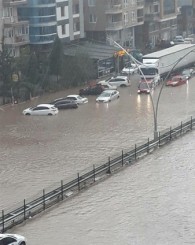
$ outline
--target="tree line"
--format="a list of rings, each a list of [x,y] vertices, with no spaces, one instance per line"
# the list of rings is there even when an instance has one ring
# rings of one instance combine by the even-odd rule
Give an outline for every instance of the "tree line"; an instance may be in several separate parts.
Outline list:
[[[2,104],[27,100],[33,97],[41,94],[45,92],[49,92],[58,91],[66,88],[73,87],[84,84],[87,81],[96,77],[96,65],[94,61],[90,59],[87,53],[81,50],[77,52],[74,56],[68,56],[63,54],[64,47],[60,40],[57,36],[50,50],[44,53],[42,49],[40,52],[32,50],[28,47],[21,49],[20,57],[13,57],[3,43],[0,53],[0,95],[2,98]]]

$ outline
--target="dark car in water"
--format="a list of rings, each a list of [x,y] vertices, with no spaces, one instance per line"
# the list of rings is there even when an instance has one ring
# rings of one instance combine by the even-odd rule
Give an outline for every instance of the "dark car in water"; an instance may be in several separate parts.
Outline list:
[[[57,99],[50,103],[51,104],[53,104],[56,108],[61,109],[74,109],[78,108],[78,104],[74,101],[72,100],[68,100],[64,98],[59,98],[61,99]]]
[[[100,84],[95,84],[97,85],[87,87],[83,89],[81,89],[79,90],[79,94],[80,96],[85,95],[98,95],[102,93],[104,89],[104,87]]]

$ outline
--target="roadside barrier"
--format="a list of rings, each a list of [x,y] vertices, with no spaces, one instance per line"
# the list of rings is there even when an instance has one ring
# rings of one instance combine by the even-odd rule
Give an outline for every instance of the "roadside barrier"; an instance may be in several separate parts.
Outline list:
[[[41,195],[33,200],[29,201],[23,200],[23,204],[16,209],[12,209],[6,212],[3,209],[0,219],[0,232],[3,233],[7,230],[31,218],[39,213],[60,202],[68,199],[74,196],[79,192],[92,185],[97,182],[102,180],[114,173],[114,172],[119,171],[123,168],[131,165],[135,163],[139,159],[143,157],[162,146],[194,129],[195,121],[191,116],[191,119],[187,121],[179,123],[181,124],[173,128],[171,127],[162,132],[160,132],[157,138],[152,140],[148,140],[144,143],[139,146],[136,145],[131,148],[131,150],[126,152],[122,150],[121,155],[113,159],[109,157],[107,162],[105,164],[98,166],[93,165],[92,169],[84,174],[81,175],[78,173],[76,178],[66,183],[61,180],[59,187],[56,188],[46,193],[44,189]]]

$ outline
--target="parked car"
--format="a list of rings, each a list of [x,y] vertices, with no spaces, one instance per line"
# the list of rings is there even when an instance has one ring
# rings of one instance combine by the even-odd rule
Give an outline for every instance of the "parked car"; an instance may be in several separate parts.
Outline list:
[[[0,245],[26,245],[26,238],[23,236],[16,234],[0,234]]]
[[[101,94],[104,90],[104,87],[100,85],[102,84],[96,84],[93,86],[89,86],[83,89],[81,89],[79,90],[79,94],[80,96],[85,95],[97,95]]]
[[[115,90],[106,90],[104,91],[97,97],[96,102],[105,102],[103,103],[111,102],[113,100],[118,99],[120,95],[119,96],[119,91]]]
[[[155,84],[153,79],[149,79],[151,80],[145,80],[147,81],[141,80],[138,86],[138,88],[137,93],[140,94],[145,93],[143,94],[148,94],[155,88],[156,84]]]
[[[190,79],[195,73],[194,69],[192,68],[187,68],[189,69],[184,69],[181,74],[182,75],[186,77],[188,79]]]
[[[99,81],[98,84],[102,84],[101,85],[104,89],[105,90],[116,90],[117,88],[117,86],[111,85],[108,80],[102,80],[104,81]]]
[[[130,65],[132,66],[127,66],[122,69],[121,74],[127,75],[131,75],[137,73],[138,71],[139,70],[137,65],[133,64]]]
[[[190,44],[194,43],[194,38],[187,37],[185,38],[184,39],[185,43],[189,43]]]
[[[180,75],[176,76],[174,76],[169,80],[167,81],[166,86],[172,86],[173,87],[181,85],[187,83],[188,79],[184,76]]]
[[[88,103],[88,99],[86,97],[82,97],[79,95],[69,95],[64,99],[68,100],[72,100],[76,102],[78,104],[83,104]]]
[[[115,76],[117,77],[112,77],[109,81],[108,79],[109,84],[110,84],[114,86],[121,87],[125,87],[130,86],[130,81],[128,77],[126,76]]]
[[[56,108],[61,109],[74,109],[78,108],[78,105],[75,101],[71,100],[61,99],[59,99],[56,101],[50,103],[53,104]]]
[[[25,109],[23,112],[24,115],[54,115],[58,114],[58,107],[57,109],[54,105],[48,104],[39,104],[39,105]]]

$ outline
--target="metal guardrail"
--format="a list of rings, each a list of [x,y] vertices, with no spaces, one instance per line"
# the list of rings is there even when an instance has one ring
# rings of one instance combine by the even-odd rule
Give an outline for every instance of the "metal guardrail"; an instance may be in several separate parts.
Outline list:
[[[43,189],[43,194],[37,198],[29,202],[23,201],[23,205],[22,205],[17,208],[6,213],[2,209],[2,214],[0,218],[0,231],[2,233],[16,225],[21,223],[30,218],[52,206],[57,203],[77,194],[80,191],[107,176],[116,171],[118,171],[125,166],[128,166],[134,163],[139,158],[143,157],[155,149],[168,143],[174,139],[192,130],[195,124],[195,119],[191,119],[183,123],[183,122],[178,126],[169,129],[165,131],[160,133],[157,139],[149,140],[148,138],[147,142],[139,146],[135,145],[131,150],[125,153],[123,150],[121,155],[111,160],[110,157],[106,163],[97,167],[93,166],[93,169],[82,175],[77,174],[77,178],[76,178],[69,182],[64,184],[62,180],[59,187],[47,193]]]

